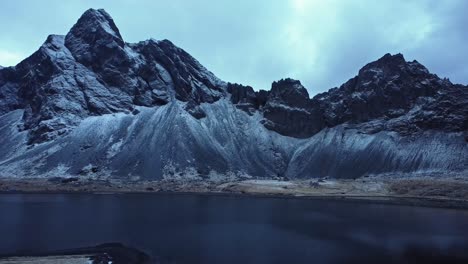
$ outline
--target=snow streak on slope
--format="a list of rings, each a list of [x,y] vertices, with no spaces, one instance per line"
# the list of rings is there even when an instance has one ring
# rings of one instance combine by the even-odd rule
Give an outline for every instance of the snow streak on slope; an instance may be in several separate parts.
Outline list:
[[[466,171],[468,162],[468,146],[464,140],[462,133],[446,133],[435,131],[427,131],[415,137],[402,137],[398,133],[385,131],[370,135],[361,133],[354,129],[345,129],[342,125],[329,129],[325,129],[315,135],[297,150],[293,156],[286,173],[287,177],[300,178],[321,177],[325,176],[353,178],[365,175],[374,174],[418,172],[438,173],[443,175],[453,171]]]
[[[6,153],[0,159],[5,160],[0,165],[0,175],[5,176],[29,176],[34,177],[38,175],[50,176],[48,172],[54,170],[65,170],[64,174],[90,174],[90,176],[115,176],[126,177],[130,175],[147,178],[157,179],[165,176],[169,177],[179,171],[194,169],[196,173],[205,176],[212,172],[225,173],[230,172],[268,177],[281,176],[286,169],[288,161],[294,150],[302,140],[284,137],[266,129],[258,123],[261,116],[251,117],[244,112],[238,110],[226,100],[221,100],[213,104],[202,104],[202,108],[206,111],[207,117],[200,121],[194,118],[183,109],[185,103],[177,102],[155,108],[140,107],[137,115],[120,113],[87,118],[70,134],[56,141],[39,144],[29,149],[22,148],[13,154],[15,158],[5,159],[12,153]],[[18,140],[4,135],[11,132],[2,130],[2,138],[11,139],[8,143],[21,145],[20,140],[25,141],[24,136]],[[13,118],[8,115],[1,118]]]
[[[233,106],[228,100],[223,99],[211,104],[201,104],[208,117],[197,120],[184,110],[184,103],[177,102],[154,108],[140,107],[138,115],[119,113],[87,118],[70,134],[57,140],[27,147],[25,131],[18,133],[15,125],[20,123],[22,114],[19,110],[0,117],[0,137],[4,146],[10,146],[0,153],[0,175],[8,177],[22,177],[82,175],[88,177],[105,177],[158,179],[179,175],[208,177],[212,173],[229,174],[233,173],[268,178],[282,176],[290,178],[302,178],[328,176],[339,177],[355,177],[373,173],[421,171],[450,171],[466,169],[468,149],[460,134],[453,133],[428,132],[417,138],[402,138],[395,132],[383,132],[372,135],[362,134],[355,130],[338,127],[324,130],[309,139],[297,139],[280,135],[260,125],[261,115],[251,116]]]

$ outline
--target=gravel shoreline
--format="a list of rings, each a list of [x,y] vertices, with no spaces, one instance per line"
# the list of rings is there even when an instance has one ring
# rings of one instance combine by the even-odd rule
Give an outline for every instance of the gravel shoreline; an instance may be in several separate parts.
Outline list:
[[[426,178],[398,179],[362,178],[352,180],[346,179],[317,179],[297,181],[267,180],[255,180],[251,179],[231,181],[171,180],[149,181],[122,181],[114,179],[97,180],[93,179],[64,178],[46,179],[22,179],[0,178],[0,193],[68,193],[113,194],[146,193],[217,195],[225,195],[286,198],[315,199],[331,199],[343,201],[355,201],[391,204],[434,207],[468,209],[468,181],[463,178]]]
[[[147,264],[154,263],[147,254],[134,248],[128,247],[119,243],[109,243],[91,247],[61,250],[48,252],[43,252],[39,254],[0,255],[0,264],[17,264],[21,263],[42,264],[61,264],[65,263],[70,264],[85,264],[116,263],[139,264]]]

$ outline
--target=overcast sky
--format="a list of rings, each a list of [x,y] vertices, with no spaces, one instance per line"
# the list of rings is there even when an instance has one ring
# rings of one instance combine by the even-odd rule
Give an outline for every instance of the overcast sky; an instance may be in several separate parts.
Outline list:
[[[312,95],[339,85],[355,75],[362,66],[388,53],[403,53],[408,61],[416,59],[441,77],[449,77],[452,82],[468,84],[468,1],[464,0],[378,0],[230,0],[144,0],[140,1],[124,0],[93,1],[53,0],[20,0],[16,1],[2,1],[0,13],[0,66],[14,65],[38,49],[49,34],[65,34],[87,8],[104,8],[113,18],[125,41],[136,42],[150,38],[170,40],[191,54],[210,70],[223,80],[251,85],[256,89],[269,89],[272,81],[286,77],[299,79]]]

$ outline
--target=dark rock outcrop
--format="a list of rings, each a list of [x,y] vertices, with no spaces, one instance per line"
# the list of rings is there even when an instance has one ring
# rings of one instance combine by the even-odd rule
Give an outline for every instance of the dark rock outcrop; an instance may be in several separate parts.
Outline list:
[[[242,110],[252,115],[256,110],[258,110],[264,106],[267,100],[268,95],[268,91],[261,90],[257,92],[253,90],[252,86],[244,86],[240,84],[232,83],[228,83],[227,87],[227,91],[231,94],[231,102],[236,105],[237,108]]]
[[[306,138],[311,136],[323,128],[323,123],[320,111],[318,108],[313,107],[307,91],[299,81],[291,79],[284,79],[272,84],[272,88],[268,95],[266,103],[263,109],[264,118],[263,123],[266,128],[277,132],[283,135],[301,138]]]
[[[405,135],[412,134],[430,129],[456,132],[468,130],[468,99],[466,86],[453,84],[447,79],[442,79],[431,73],[422,65],[416,61],[407,62],[401,54],[392,55],[387,54],[378,60],[368,64],[360,70],[358,75],[339,87],[317,95],[310,99],[306,89],[297,80],[287,79],[274,82],[270,91],[264,93],[261,100],[259,93],[255,93],[252,88],[239,85],[233,85],[227,90],[232,94],[231,101],[240,108],[256,109],[262,111],[264,118],[263,123],[265,127],[283,135],[301,138],[306,138],[312,136],[323,128],[346,124],[350,127],[359,129],[364,133],[376,133],[383,130],[395,131]],[[254,102],[264,100],[261,110]]]
[[[358,75],[339,87],[313,97],[313,101],[319,104],[324,114],[324,119],[328,128],[345,123],[361,124],[374,120],[380,119],[384,125],[379,129],[372,130],[373,134],[384,129],[405,133],[429,129],[441,129],[451,131],[461,131],[466,130],[467,117],[466,112],[467,99],[465,86],[452,84],[449,80],[440,78],[436,75],[432,74],[422,65],[416,61],[406,62],[402,54],[393,55],[387,54],[378,60],[367,65],[360,70]],[[444,101],[446,107],[437,107]],[[456,99],[454,94],[460,95]],[[455,105],[461,107],[456,110]],[[407,130],[413,125],[413,129]],[[448,100],[443,98],[452,97]]]
[[[0,68],[0,115],[4,114],[13,110],[23,108],[24,104],[23,100],[18,96],[18,92],[19,88],[17,75],[12,67],[6,68]]]

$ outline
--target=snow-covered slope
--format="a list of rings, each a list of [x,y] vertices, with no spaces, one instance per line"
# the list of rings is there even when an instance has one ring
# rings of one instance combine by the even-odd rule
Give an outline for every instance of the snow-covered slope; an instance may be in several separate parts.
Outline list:
[[[306,89],[297,80],[287,79],[274,82],[270,91],[254,91],[251,87],[223,82],[187,53],[167,40],[157,41],[152,39],[134,44],[124,42],[112,18],[103,10],[87,10],[66,36],[50,35],[39,50],[16,66],[0,69],[0,177],[45,177],[75,175],[86,177],[106,177],[158,179],[162,178],[191,177],[241,176],[301,178],[330,176],[335,177],[356,177],[368,174],[419,172],[460,173],[468,171],[468,90],[466,86],[455,85],[428,72],[426,68],[417,62],[406,62],[401,54],[387,55],[361,69],[358,75],[343,85],[310,99]]]
[[[0,153],[0,171],[3,176],[49,176],[67,174],[95,175],[129,177],[134,176],[154,179],[164,176],[169,177],[181,173],[189,175],[199,174],[204,176],[214,173],[247,174],[268,177],[275,177],[282,174],[286,169],[288,161],[299,144],[303,144],[304,140],[285,137],[269,130],[258,124],[261,117],[258,113],[252,116],[238,110],[227,100],[222,99],[212,104],[202,104],[201,107],[206,114],[206,118],[198,120],[185,111],[183,102],[176,102],[155,108],[137,107],[139,113],[118,113],[86,118],[70,133],[57,139],[32,146],[27,145],[27,132],[17,132],[16,126],[21,123],[22,110],[13,111],[1,117],[1,124],[5,124],[0,130],[2,145],[7,146]]]

